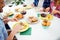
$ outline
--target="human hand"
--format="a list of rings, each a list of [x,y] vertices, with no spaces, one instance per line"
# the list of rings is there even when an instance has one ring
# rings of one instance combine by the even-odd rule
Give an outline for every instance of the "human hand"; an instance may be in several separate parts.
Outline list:
[[[5,24],[9,22],[10,21],[15,22],[13,21],[18,21],[17,18],[13,18],[9,19],[6,15],[3,19],[3,21]]]
[[[6,25],[9,20],[7,19],[6,19],[3,19],[3,21]]]
[[[5,24],[9,21],[7,16],[4,16],[3,21]]]
[[[13,28],[12,32],[15,34],[18,32],[20,32],[18,31],[24,28],[19,24],[15,24],[17,25]]]
[[[13,29],[7,39],[8,40],[13,40],[14,37],[17,32],[19,32],[19,30],[23,28],[22,27],[20,24],[17,24]]]
[[[15,21],[19,21],[18,20],[17,18],[13,18],[8,20],[13,22]]]
[[[40,12],[44,12],[45,9],[44,8],[40,8]]]
[[[50,8],[51,7],[49,7],[45,9],[45,12],[49,12]]]
[[[32,7],[35,7],[34,4],[31,4]]]
[[[60,11],[56,10],[53,10],[52,13],[53,14],[59,13],[60,15]]]

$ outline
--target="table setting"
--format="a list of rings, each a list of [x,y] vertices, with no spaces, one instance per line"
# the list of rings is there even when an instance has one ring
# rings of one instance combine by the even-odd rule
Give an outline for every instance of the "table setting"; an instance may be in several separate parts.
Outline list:
[[[35,8],[30,5],[23,4],[25,5],[20,5],[9,7],[8,5],[3,8],[3,12],[5,15],[8,14],[8,18],[14,18],[14,17],[18,19],[18,22],[13,22],[9,21],[8,24],[11,29],[11,30],[15,27],[17,26],[15,25],[21,25],[22,26],[22,30],[21,28],[18,33],[15,35],[17,39],[18,40],[57,40],[57,38],[60,38],[60,30],[59,32],[60,28],[59,30],[60,26],[59,22],[60,24],[60,19],[50,14],[50,12],[37,12]],[[17,30],[17,29],[16,28],[16,30]]]

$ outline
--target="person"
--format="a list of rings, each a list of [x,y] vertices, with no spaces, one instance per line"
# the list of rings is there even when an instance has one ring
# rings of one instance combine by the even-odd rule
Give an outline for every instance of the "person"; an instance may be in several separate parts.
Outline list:
[[[0,40],[6,40],[8,36],[4,23],[0,17]]]
[[[34,0],[33,5],[35,7],[37,7],[39,2],[39,0]]]
[[[60,0],[55,0],[51,2],[50,7],[50,12],[55,16],[59,18],[60,18]]]
[[[47,13],[47,9],[48,11],[50,6],[51,0],[44,0],[43,5],[43,10],[41,11],[46,11]]]
[[[60,0],[53,0],[52,2],[51,0],[50,6],[47,11],[50,11],[50,13],[59,18],[60,18]]]
[[[8,37],[8,34],[5,27],[4,23],[0,17],[0,40],[13,40],[13,39],[15,35],[18,31],[19,30],[21,29],[21,26],[19,25],[16,26],[12,31]],[[7,19],[3,19],[5,22],[6,23],[9,21]],[[14,19],[9,19],[12,20],[14,21]],[[17,29],[17,30],[16,31],[16,29]]]
[[[15,35],[18,31],[18,30],[22,29],[22,26],[20,25],[16,25],[8,37],[7,40],[13,40],[13,39]],[[16,31],[16,29],[17,29],[17,30]]]
[[[3,9],[1,8],[3,8],[5,4],[4,5],[4,0],[0,0],[0,40],[11,40],[9,39],[13,40],[14,35],[16,34],[20,28],[19,26],[15,27],[12,31],[10,35],[8,37],[8,34],[6,30],[4,22],[5,23],[7,23],[9,21],[17,21],[17,19],[16,18],[8,19],[8,17],[6,16],[3,17],[2,15]],[[18,30],[16,30],[17,28]]]
[[[4,11],[2,9],[5,5],[3,0],[0,0],[0,12]]]
[[[2,0],[0,0],[0,40],[6,40],[8,36],[7,32],[5,28],[4,22],[2,20],[1,13],[3,10],[2,9],[4,5],[4,1]]]

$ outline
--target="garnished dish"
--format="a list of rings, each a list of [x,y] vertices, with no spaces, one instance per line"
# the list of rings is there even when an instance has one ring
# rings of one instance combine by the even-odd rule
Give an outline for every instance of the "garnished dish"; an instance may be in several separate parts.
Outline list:
[[[23,5],[26,10],[29,9],[33,8],[32,7],[31,5]]]
[[[18,13],[20,8],[16,7],[15,9],[16,13],[17,11]]]
[[[54,17],[50,14],[46,14],[42,13],[41,15],[40,13],[40,17],[39,15],[40,19],[45,20],[43,19],[48,20],[52,20],[53,18]]]
[[[42,13],[41,16],[42,17],[46,17],[46,14]]]
[[[13,12],[10,12],[8,13],[9,17],[14,15]]]
[[[22,19],[24,16],[21,14],[17,14],[16,13],[15,18],[20,19]]]
[[[42,25],[45,26],[50,26],[51,22],[50,22],[47,20],[43,20]]]
[[[30,25],[26,22],[18,22],[13,25],[13,28],[18,26],[16,25],[22,25],[20,27],[22,28],[18,31],[20,32],[23,32],[27,30],[28,30],[29,26]]]
[[[16,7],[15,10],[17,12],[21,12],[25,10],[26,9],[22,8]]]
[[[21,14],[24,15],[26,14],[26,11],[22,11]]]
[[[46,19],[47,14],[42,13],[41,15],[40,13],[40,19],[44,19],[42,20]]]
[[[28,18],[29,23],[37,23],[38,21],[39,20],[35,17],[31,16]]]
[[[9,17],[13,17],[14,14],[10,14],[12,15],[9,15]]]
[[[7,12],[3,12],[4,14],[5,15],[9,17],[14,15],[15,14],[11,11]]]
[[[26,7],[28,5],[23,5],[23,7]]]
[[[53,16],[51,14],[47,14],[47,20],[52,20],[53,18]]]
[[[14,6],[12,5],[12,4],[8,6],[10,7]]]

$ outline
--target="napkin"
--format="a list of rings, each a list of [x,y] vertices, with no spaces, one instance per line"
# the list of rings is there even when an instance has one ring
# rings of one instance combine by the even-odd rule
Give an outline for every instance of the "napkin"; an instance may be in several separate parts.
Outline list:
[[[32,28],[30,27],[29,29],[23,32],[20,32],[20,35],[31,35]]]

